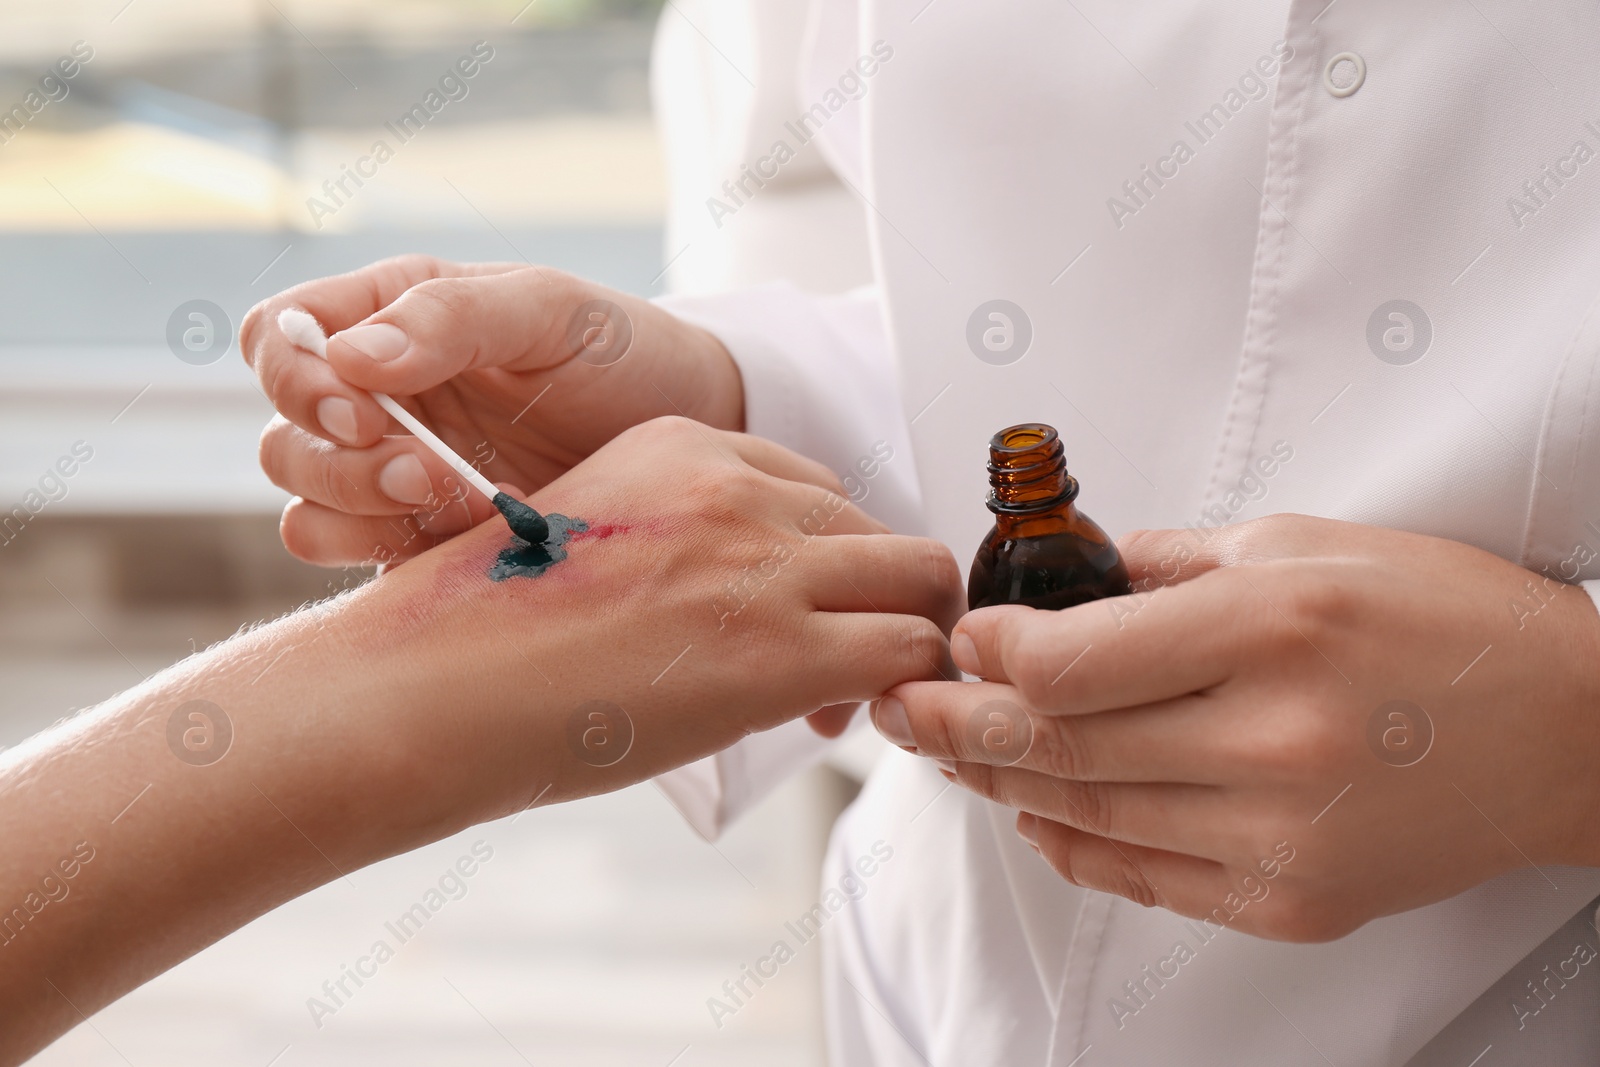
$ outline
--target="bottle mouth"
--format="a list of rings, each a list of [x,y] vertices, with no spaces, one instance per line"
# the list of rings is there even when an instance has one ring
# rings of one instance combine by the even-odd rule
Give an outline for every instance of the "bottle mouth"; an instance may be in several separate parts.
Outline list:
[[[1001,430],[992,437],[990,443],[990,452],[1008,455],[1018,455],[1043,449],[1061,452],[1059,435],[1055,428],[1044,424],[1021,424]],[[995,467],[991,461],[991,471]]]
[[[999,513],[1021,514],[1057,507],[1074,499],[1078,491],[1077,481],[1067,473],[1062,443],[1055,428],[1045,424],[1021,424],[998,431],[990,440],[988,469],[991,491],[987,503],[990,510]]]

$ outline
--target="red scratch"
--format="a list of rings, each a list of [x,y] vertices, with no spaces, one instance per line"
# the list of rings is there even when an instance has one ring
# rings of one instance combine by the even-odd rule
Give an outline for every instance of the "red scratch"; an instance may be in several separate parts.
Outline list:
[[[633,527],[625,524],[610,523],[592,526],[584,531],[571,533],[568,542],[573,543],[588,540],[603,540],[615,535],[630,532]]]

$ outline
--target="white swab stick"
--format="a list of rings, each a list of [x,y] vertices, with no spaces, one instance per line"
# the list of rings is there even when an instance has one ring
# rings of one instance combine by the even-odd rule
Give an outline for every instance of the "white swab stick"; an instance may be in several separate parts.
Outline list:
[[[368,394],[386,411],[410,431],[433,452],[446,462],[470,484],[492,501],[501,491],[406,409],[386,393],[373,391]],[[301,309],[290,307],[281,311],[277,320],[279,329],[289,341],[321,358],[326,359],[326,336],[321,326],[313,316]]]

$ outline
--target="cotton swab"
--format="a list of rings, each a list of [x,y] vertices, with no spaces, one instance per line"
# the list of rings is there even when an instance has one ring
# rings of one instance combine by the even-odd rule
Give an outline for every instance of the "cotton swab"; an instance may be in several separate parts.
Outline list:
[[[536,510],[501,491],[405,408],[386,393],[374,391],[369,394],[380,406],[414,434],[423,444],[452,467],[459,475],[491,501],[516,535],[531,544],[543,544],[549,537],[548,523]],[[291,343],[326,360],[326,336],[320,324],[312,315],[300,308],[290,307],[282,310],[277,319],[278,328]]]

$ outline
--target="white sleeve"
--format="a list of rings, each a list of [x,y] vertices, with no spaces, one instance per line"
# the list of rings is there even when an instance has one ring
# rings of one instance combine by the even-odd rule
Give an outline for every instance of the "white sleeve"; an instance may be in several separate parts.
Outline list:
[[[734,293],[659,298],[660,306],[717,336],[732,354],[744,381],[746,429],[827,465],[839,475],[853,501],[898,532],[922,533],[920,503],[907,423],[899,397],[896,373],[876,292],[867,288],[837,297],[812,297],[783,282]],[[657,778],[657,784],[699,834],[711,840],[788,776],[816,762],[830,743],[815,735],[803,720],[746,738],[723,752]]]
[[[1598,611],[1600,611],[1600,579],[1592,579],[1582,581],[1578,583],[1589,596]]]
[[[901,406],[896,372],[876,290],[867,286],[839,296],[812,296],[781,281],[734,293],[705,296],[669,296],[655,301],[677,316],[716,335],[730,351],[743,377],[746,430],[821,462],[839,474],[855,503],[900,533],[922,533],[922,517],[906,419]]]

